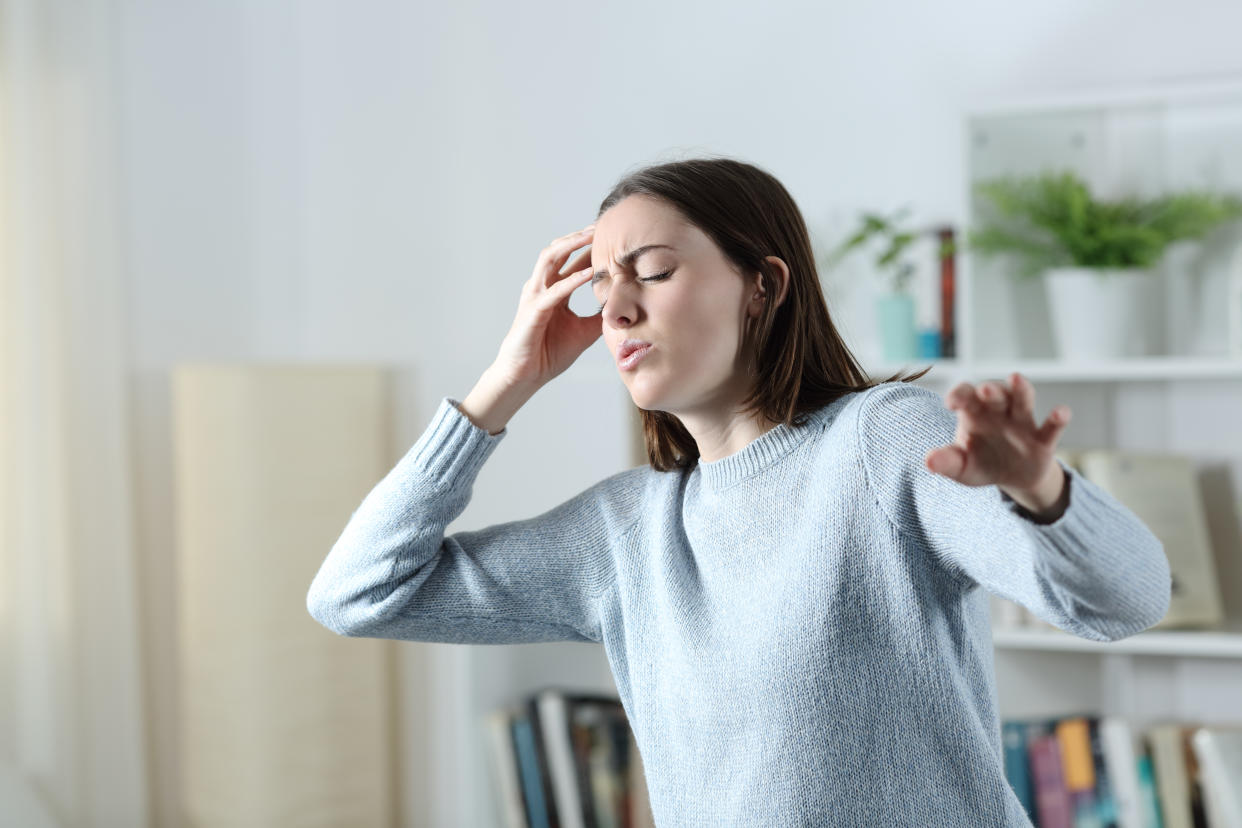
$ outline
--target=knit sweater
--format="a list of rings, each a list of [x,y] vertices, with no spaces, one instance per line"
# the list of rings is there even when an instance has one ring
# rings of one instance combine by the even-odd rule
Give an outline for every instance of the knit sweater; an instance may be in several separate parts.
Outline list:
[[[1070,505],[1054,522],[1041,523],[994,485],[970,487],[929,471],[923,463],[928,450],[954,442],[956,416],[933,390],[896,380],[846,395],[808,415],[801,425],[779,424],[728,457],[665,473],[642,465],[614,474],[538,516],[444,536],[444,529],[468,504],[477,473],[509,431],[490,434],[463,415],[455,398],[444,396],[422,436],[356,509],[309,587],[307,609],[318,622],[341,635],[468,644],[583,641],[602,643],[643,761],[657,826],[1030,826],[1004,774],[994,673],[988,593],[1009,598],[1068,633],[1098,641],[1118,640],[1156,624],[1168,609],[1172,581],[1162,544],[1132,511],[1067,465]]]

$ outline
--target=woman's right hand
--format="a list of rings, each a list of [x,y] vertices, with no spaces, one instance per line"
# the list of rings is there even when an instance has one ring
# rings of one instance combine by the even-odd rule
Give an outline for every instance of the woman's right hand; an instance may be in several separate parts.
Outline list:
[[[591,272],[590,251],[579,257],[567,273],[560,272],[572,253],[589,244],[593,238],[594,224],[582,230],[557,238],[541,251],[531,277],[523,286],[515,319],[499,350],[493,368],[511,383],[538,389],[567,369],[602,333],[602,312],[582,318],[568,307],[572,292],[589,279]]]

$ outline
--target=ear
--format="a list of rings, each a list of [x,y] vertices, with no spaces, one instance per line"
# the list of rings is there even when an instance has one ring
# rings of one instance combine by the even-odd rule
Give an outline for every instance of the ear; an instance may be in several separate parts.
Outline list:
[[[777,282],[777,295],[773,303],[777,306],[783,302],[788,293],[790,274],[789,268],[781,258],[770,254],[764,260],[773,265],[774,274]],[[756,283],[755,294],[752,298],[754,302],[761,306],[762,302],[767,300],[766,292],[762,286],[762,276],[757,272],[755,277]]]

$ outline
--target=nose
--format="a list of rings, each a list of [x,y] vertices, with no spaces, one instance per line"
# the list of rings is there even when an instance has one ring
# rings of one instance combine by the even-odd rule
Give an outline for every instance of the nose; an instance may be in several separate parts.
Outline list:
[[[629,294],[629,288],[627,283],[623,281],[618,284],[614,284],[609,290],[602,312],[604,321],[614,327],[623,328],[628,327],[634,323],[639,311],[638,304]]]

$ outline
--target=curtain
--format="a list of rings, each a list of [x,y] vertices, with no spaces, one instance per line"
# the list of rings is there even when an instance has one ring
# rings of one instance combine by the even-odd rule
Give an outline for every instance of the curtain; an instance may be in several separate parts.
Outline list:
[[[0,0],[0,824],[80,826],[109,825],[143,826],[149,823],[137,605],[137,581],[127,420],[122,258],[119,239],[115,9],[113,1]]]

